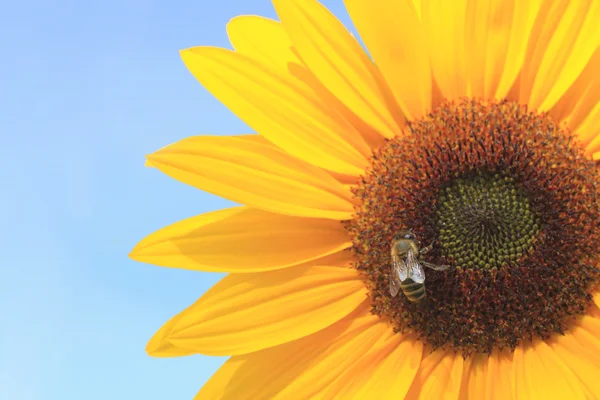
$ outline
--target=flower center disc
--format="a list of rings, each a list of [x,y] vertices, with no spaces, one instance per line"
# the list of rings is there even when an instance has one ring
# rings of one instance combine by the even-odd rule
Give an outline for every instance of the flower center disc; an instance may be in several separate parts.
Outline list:
[[[554,332],[565,332],[577,315],[583,314],[591,301],[591,293],[600,276],[597,270],[600,216],[598,174],[595,163],[587,157],[572,135],[562,129],[547,115],[528,112],[525,107],[508,101],[490,102],[464,100],[457,104],[447,101],[423,119],[414,121],[404,136],[389,140],[373,155],[371,166],[354,192],[359,204],[355,218],[345,225],[352,238],[357,268],[367,279],[375,314],[390,319],[398,331],[415,331],[431,347],[451,347],[464,353],[490,352],[495,348],[514,348],[525,339],[547,338]],[[431,251],[419,256],[422,262],[451,266],[443,272],[425,268],[426,299],[419,303],[410,302],[401,292],[395,297],[390,295],[391,248],[395,235],[404,229],[414,232],[422,246],[433,245]]]
[[[438,197],[436,220],[443,257],[453,264],[479,269],[499,268],[505,265],[518,262],[524,253],[532,248],[533,241],[539,230],[538,220],[531,210],[529,202],[520,187],[514,184],[513,178],[496,175],[478,175],[471,178],[453,180],[450,185],[443,189]]]

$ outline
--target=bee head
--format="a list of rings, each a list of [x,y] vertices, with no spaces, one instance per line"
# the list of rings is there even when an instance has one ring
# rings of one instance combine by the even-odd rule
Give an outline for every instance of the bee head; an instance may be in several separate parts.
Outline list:
[[[403,230],[405,231],[401,231],[396,234],[395,239],[396,240],[402,239],[415,240],[415,236],[412,232],[408,230]]]

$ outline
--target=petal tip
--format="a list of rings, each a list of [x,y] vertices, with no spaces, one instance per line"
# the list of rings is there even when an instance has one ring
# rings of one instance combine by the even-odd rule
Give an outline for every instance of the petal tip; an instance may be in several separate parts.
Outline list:
[[[241,15],[237,15],[229,19],[226,25],[227,30],[229,28],[231,24],[235,24],[241,21],[243,21],[246,16]]]
[[[143,262],[143,260],[141,259],[144,254],[144,250],[148,247],[147,244],[147,238],[144,238],[134,246],[131,250],[128,255],[129,258],[135,261],[138,261]]]
[[[154,357],[160,358],[175,357],[187,356],[195,354],[193,351],[177,347],[170,343],[168,339],[164,338],[160,339],[157,339],[153,337],[146,346],[146,352],[149,356]]]
[[[197,51],[198,47],[192,47],[188,48],[179,50],[179,54],[181,59],[185,63],[190,60],[190,58],[196,55],[197,55]]]
[[[129,252],[128,257],[131,259],[136,260],[136,250],[135,248],[133,249]]]
[[[147,158],[144,161],[144,166],[150,168],[155,168],[154,164]]]
[[[128,257],[133,260],[135,261],[139,261],[140,252],[139,245],[138,243],[130,252],[129,251]]]
[[[165,148],[162,148],[153,153],[145,155],[145,159],[144,166],[156,168],[162,154],[163,156],[165,152],[162,150]]]
[[[148,342],[145,349],[148,355],[154,357],[177,357],[195,354],[195,351],[182,347],[177,346],[170,341],[171,337],[172,329],[177,323],[177,322],[181,316],[181,313],[172,318],[159,329]]]

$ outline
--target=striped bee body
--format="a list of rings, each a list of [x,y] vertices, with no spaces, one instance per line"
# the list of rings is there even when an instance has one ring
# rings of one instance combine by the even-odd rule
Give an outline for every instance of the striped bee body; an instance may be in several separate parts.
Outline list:
[[[413,281],[409,277],[405,281],[400,283],[400,288],[409,301],[417,304],[421,302],[425,299],[426,295],[425,285],[422,283],[418,283]]]
[[[391,258],[392,262],[389,282],[390,286],[390,293],[394,298],[401,290],[410,302],[417,303],[421,303],[426,297],[426,291],[424,283],[425,277],[423,266],[440,271],[447,269],[449,266],[441,266],[428,263],[420,260],[421,255],[429,251],[432,246],[421,248],[420,243],[411,231],[401,231],[395,238],[391,248]]]

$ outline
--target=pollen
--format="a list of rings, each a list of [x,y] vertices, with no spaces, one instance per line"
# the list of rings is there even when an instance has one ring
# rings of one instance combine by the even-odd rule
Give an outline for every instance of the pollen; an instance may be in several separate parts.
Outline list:
[[[446,102],[424,118],[412,122],[402,136],[389,140],[373,154],[369,168],[354,191],[357,202],[355,218],[345,224],[352,239],[357,269],[365,276],[370,292],[373,313],[389,320],[398,332],[413,331],[432,348],[451,348],[466,354],[506,348],[513,349],[524,340],[542,338],[568,330],[575,318],[584,313],[591,303],[591,293],[599,280],[597,243],[600,239],[600,209],[597,167],[572,134],[555,123],[548,115],[529,111],[526,107],[507,101],[483,101],[466,99],[459,102]],[[426,300],[419,304],[410,303],[402,293],[393,298],[388,291],[391,266],[390,247],[396,233],[402,230],[413,231],[423,246],[431,245],[432,249],[420,258],[427,263],[451,266],[445,271],[426,270]]]

